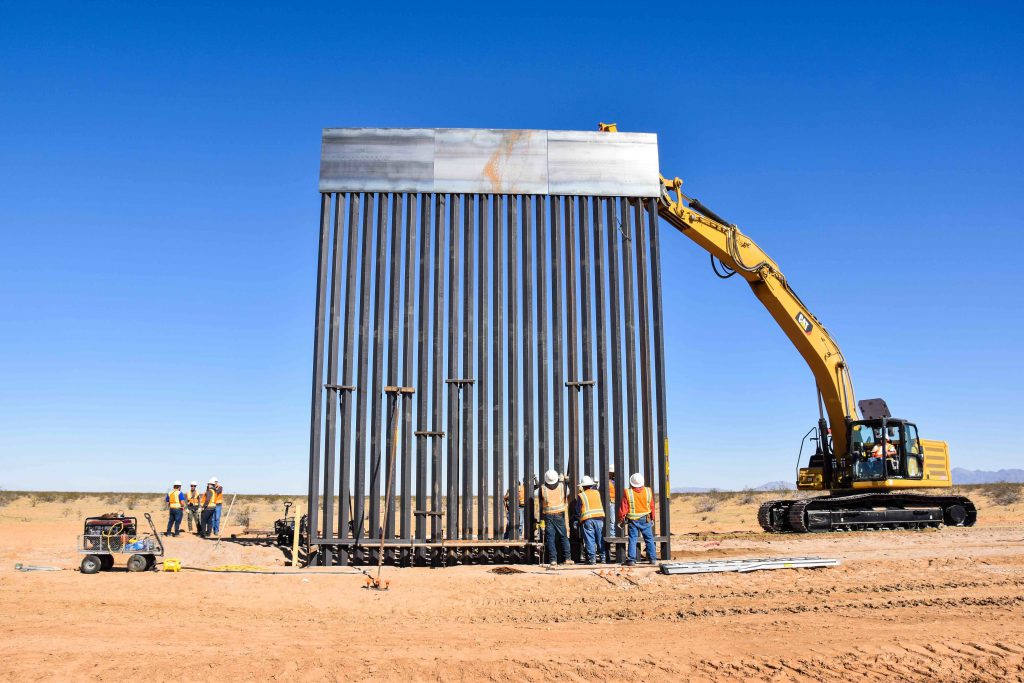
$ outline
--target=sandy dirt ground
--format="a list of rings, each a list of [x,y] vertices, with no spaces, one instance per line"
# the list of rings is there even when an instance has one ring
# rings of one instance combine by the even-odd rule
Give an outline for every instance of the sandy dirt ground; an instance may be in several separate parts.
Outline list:
[[[673,502],[676,558],[703,558],[817,555],[841,559],[839,568],[693,576],[663,576],[646,567],[599,576],[583,568],[556,570],[520,566],[524,573],[500,576],[487,567],[384,570],[389,592],[366,591],[363,576],[353,569],[309,570],[278,575],[225,574],[199,571],[79,574],[74,547],[82,516],[125,507],[93,497],[46,501],[19,496],[0,508],[0,680],[150,680],[167,677],[227,680],[546,680],[991,681],[1024,680],[1024,504],[995,505],[973,492],[981,510],[979,525],[971,529],[772,536],[755,531],[753,496],[678,496]],[[188,566],[255,565],[288,571],[283,554],[272,547],[206,541],[185,534],[167,540],[168,554]],[[251,527],[268,526],[278,511],[277,501],[247,502]],[[57,572],[18,572],[15,562],[63,567]],[[160,509],[155,497],[135,501],[133,513]]]

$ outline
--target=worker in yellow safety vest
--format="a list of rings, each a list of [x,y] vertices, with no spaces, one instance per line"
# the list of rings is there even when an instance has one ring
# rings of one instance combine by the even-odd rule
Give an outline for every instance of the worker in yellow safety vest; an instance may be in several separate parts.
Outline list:
[[[211,479],[208,483],[202,501],[202,506],[200,536],[204,538],[209,538],[217,533],[215,530],[215,518],[217,511],[222,503],[223,497],[222,491],[218,496],[214,479]]]
[[[213,534],[220,535],[220,527],[223,501],[224,497],[223,492],[223,486],[220,485],[218,477],[214,476],[210,480],[214,494],[214,503]]]
[[[566,525],[565,514],[568,507],[567,496],[566,477],[552,469],[545,472],[543,485],[539,487],[543,519],[545,526],[546,553],[549,564],[572,564],[570,547]]]
[[[623,499],[618,510],[618,517],[620,524],[624,521],[628,524],[628,542],[627,559],[623,565],[630,566],[635,566],[638,538],[641,534],[644,539],[647,553],[648,563],[657,564],[657,553],[653,533],[653,492],[651,488],[645,486],[643,476],[639,473],[634,473],[629,480],[630,488],[625,490]]]
[[[203,495],[197,489],[197,482],[193,480],[190,484],[190,489],[186,494],[186,518],[189,533],[193,533],[193,521],[195,525],[195,533],[200,533],[200,508],[202,504]]]
[[[165,501],[168,506],[169,515],[167,524],[166,535],[178,536],[180,533],[180,527],[182,519],[185,502],[185,496],[181,489],[181,481],[174,481],[172,490],[165,496]]]
[[[605,553],[603,534],[604,530],[605,512],[599,491],[596,483],[588,474],[581,479],[577,501],[577,511],[583,537],[587,564],[594,564],[604,561]]]
[[[512,525],[513,515],[515,515],[516,523],[516,530],[517,534],[521,534],[523,526],[523,510],[525,503],[525,490],[522,481],[518,481],[518,503],[516,512],[514,513],[510,510],[508,490],[505,492],[503,498],[506,511],[506,525],[503,537],[506,539],[513,539]]]

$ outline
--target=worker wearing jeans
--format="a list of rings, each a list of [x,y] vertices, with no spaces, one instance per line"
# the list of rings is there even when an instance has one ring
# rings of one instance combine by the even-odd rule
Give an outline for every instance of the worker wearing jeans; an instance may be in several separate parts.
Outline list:
[[[200,537],[205,538],[210,538],[213,534],[213,522],[215,511],[215,507],[203,508],[201,515],[201,521],[199,533]]]
[[[181,481],[175,481],[172,489],[165,498],[169,513],[166,535],[179,535],[186,499],[184,494],[181,490]]]
[[[542,505],[542,512],[545,526],[546,553],[549,564],[573,564],[565,519],[565,513],[568,507],[564,482],[565,478],[553,470],[548,470],[544,476],[544,485],[539,488]]]
[[[596,487],[596,483],[590,476],[586,475],[582,478],[576,505],[576,514],[581,523],[582,534],[585,546],[586,563],[591,564],[604,561],[605,551],[603,538],[605,513],[600,494]]]
[[[216,478],[211,478],[207,486],[207,489],[203,497],[202,530],[201,536],[208,538],[212,535],[219,535],[219,523],[217,517],[223,498],[223,490],[217,483]]]
[[[217,477],[211,477],[209,484],[211,485],[214,496],[213,501],[214,505],[213,526],[213,533],[219,536],[223,499],[223,487],[220,485]]]
[[[652,564],[657,564],[657,552],[653,534],[653,490],[644,486],[643,476],[637,472],[629,478],[630,488],[626,489],[624,497],[618,511],[618,517],[621,524],[624,520],[628,525],[628,545],[626,566],[635,565],[637,556],[637,547],[639,536],[643,536],[646,548],[648,561]]]

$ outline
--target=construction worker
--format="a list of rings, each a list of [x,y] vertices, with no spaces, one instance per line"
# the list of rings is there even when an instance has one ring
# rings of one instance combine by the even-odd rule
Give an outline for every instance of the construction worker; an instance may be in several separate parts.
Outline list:
[[[516,517],[517,521],[516,528],[517,534],[521,534],[523,526],[523,510],[525,503],[525,490],[522,481],[518,480],[518,503]],[[503,495],[506,512],[506,525],[503,537],[507,539],[513,538],[512,531],[512,514],[510,510],[508,491]]]
[[[213,533],[219,536],[223,499],[223,488],[219,483],[219,479],[215,476],[210,479],[210,484],[212,484],[215,495],[214,501],[215,505],[213,523]]]
[[[169,515],[167,524],[166,535],[178,536],[180,533],[180,529],[186,497],[181,490],[181,481],[174,481],[172,490],[165,496],[165,501],[168,506]],[[172,534],[172,526],[174,530]]]
[[[190,489],[186,494],[186,507],[188,532],[193,533],[193,521],[195,524],[195,533],[201,532],[200,523],[200,509],[202,501],[202,495],[197,489],[197,481],[191,481],[190,485]]]
[[[585,474],[580,483],[580,491],[577,499],[578,515],[581,525],[587,564],[595,564],[600,561],[604,561],[605,551],[603,538],[604,528],[605,512],[600,494],[596,487],[596,482],[589,476]]]
[[[545,526],[546,552],[549,564],[574,564],[570,556],[570,547],[566,525],[565,516],[567,505],[566,477],[552,469],[547,471],[544,476],[544,485],[539,488],[543,519]]]
[[[629,477],[630,488],[625,490],[623,500],[618,509],[618,517],[620,525],[625,521],[628,525],[628,542],[627,559],[624,563],[625,567],[636,565],[636,558],[638,538],[641,534],[644,539],[649,563],[657,564],[657,553],[653,535],[653,492],[651,488],[645,486],[643,476],[639,473],[635,473]]]
[[[202,510],[201,517],[200,536],[204,538],[210,538],[214,533],[214,520],[217,508],[216,499],[217,495],[214,486],[214,482],[212,479],[208,482],[206,490],[202,498]]]
[[[896,447],[892,442],[885,439],[885,435],[882,429],[878,428],[874,430],[875,444],[871,450],[867,461],[864,465],[865,473],[868,478],[884,478],[885,474],[885,461],[888,460],[891,468],[895,469],[895,460],[897,453]]]

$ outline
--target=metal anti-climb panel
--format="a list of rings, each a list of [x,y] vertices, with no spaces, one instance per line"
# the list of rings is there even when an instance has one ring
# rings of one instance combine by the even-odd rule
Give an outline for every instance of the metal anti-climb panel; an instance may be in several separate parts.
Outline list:
[[[465,193],[658,197],[660,192],[657,143],[655,134],[528,130],[327,128],[323,132],[319,190],[323,192],[351,191]]]

